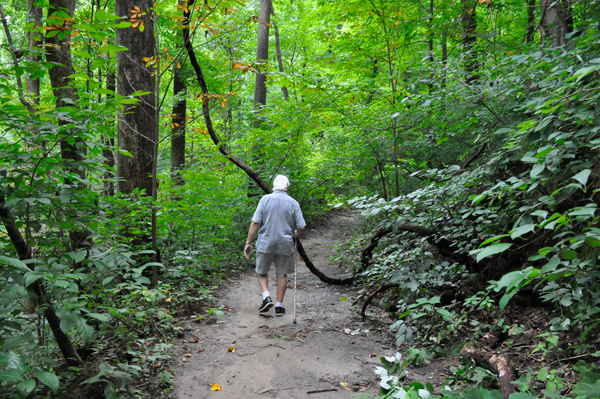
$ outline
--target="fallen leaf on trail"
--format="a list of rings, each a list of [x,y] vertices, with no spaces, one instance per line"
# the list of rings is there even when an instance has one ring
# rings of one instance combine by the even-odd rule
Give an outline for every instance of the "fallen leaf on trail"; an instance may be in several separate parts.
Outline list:
[[[212,391],[220,391],[223,389],[217,384],[213,384],[211,390]]]
[[[345,329],[344,332],[346,335],[349,335],[351,331],[349,330],[351,329]]]
[[[235,352],[235,350],[234,346],[232,346],[226,350],[228,351],[226,352]]]
[[[190,341],[191,343],[195,343],[199,342],[199,338],[197,336],[196,338],[192,338]]]
[[[317,328],[322,329],[325,327],[319,326]]]
[[[253,338],[257,337],[257,335],[251,335],[251,338]]]
[[[200,332],[200,329],[196,329],[196,332]]]
[[[188,353],[185,353],[184,356],[187,357],[191,357],[192,355]]]
[[[353,341],[351,341],[350,344],[355,344],[355,342]]]
[[[371,356],[370,354],[370,357],[377,357],[377,356],[374,352]]]
[[[275,330],[278,330],[278,327],[276,326],[271,327]]]
[[[203,348],[199,348],[196,352],[197,353],[199,353],[203,351]]]
[[[306,338],[309,336],[305,334],[306,335],[302,335],[302,338]]]
[[[348,383],[344,382],[340,382],[340,386],[344,387],[348,387],[349,385]]]
[[[167,300],[166,298],[166,302],[167,302],[171,303],[172,299],[173,298],[168,298]]]
[[[334,293],[334,295],[339,295],[341,293],[337,292],[339,293]]]
[[[265,329],[267,330],[262,330],[262,332],[268,332],[271,330],[269,329]]]

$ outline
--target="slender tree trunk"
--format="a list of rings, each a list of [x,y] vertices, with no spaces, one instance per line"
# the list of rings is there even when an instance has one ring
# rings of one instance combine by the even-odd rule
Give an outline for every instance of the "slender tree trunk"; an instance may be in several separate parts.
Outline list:
[[[535,28],[535,16],[536,0],[527,0],[527,27],[526,42],[529,43],[533,42],[534,38]]]
[[[280,46],[280,39],[278,27],[277,25],[273,25],[274,29],[275,36],[276,52],[278,64],[279,71],[280,73],[284,73],[284,68],[283,64],[281,51]],[[286,101],[289,99],[289,95],[287,87],[283,86],[285,87],[281,87],[282,93],[283,91],[284,98]]]
[[[41,26],[42,12],[42,8],[35,6],[35,0],[28,0],[28,8],[30,16],[30,20],[34,25],[28,33],[29,47],[29,53],[27,59],[29,63],[39,63],[41,60],[40,52],[42,43],[41,39],[41,35],[36,29]],[[33,99],[34,103],[39,106],[40,100],[40,79],[29,75],[26,82],[26,90]]]
[[[66,363],[70,366],[79,366],[84,364],[71,341],[69,335],[63,332],[60,326],[60,320],[55,311],[49,295],[47,295],[39,279],[31,285],[31,289],[37,298],[38,302],[45,305],[44,314]],[[13,245],[17,252],[19,259],[23,261],[31,258],[31,253],[30,249],[16,224],[15,219],[11,214],[9,209],[5,205],[5,199],[3,195],[0,195],[0,218]]]
[[[273,8],[271,0],[260,0],[259,24],[258,28],[257,49],[257,62],[259,65],[268,63],[269,37],[270,18]],[[256,75],[254,97],[255,109],[260,109],[266,105],[267,91],[266,84],[266,76],[264,72],[264,68],[259,67]]]
[[[47,51],[46,56],[47,62],[54,64],[49,70],[49,75],[53,93],[56,98],[56,107],[58,108],[77,104],[78,99],[78,95],[77,91],[74,87],[70,86],[71,80],[69,76],[75,73],[72,62],[71,51],[71,23],[66,21],[59,13],[64,12],[71,17],[73,17],[75,8],[76,0],[50,0],[48,12],[48,25],[61,30],[66,29],[63,35],[59,34],[46,38]],[[72,162],[72,170],[79,174],[82,179],[85,178],[85,170],[76,163],[84,159],[86,154],[85,147],[79,148],[74,144],[70,144],[66,139],[61,142],[61,154],[62,158]],[[59,116],[59,125],[65,125],[71,122],[69,119],[61,119]],[[81,142],[81,139],[77,139],[76,142]]]
[[[479,68],[478,53],[476,49],[477,39],[476,33],[477,25],[477,17],[476,15],[477,1],[469,0],[462,0],[462,11],[461,20],[463,28],[463,47],[465,55],[465,62],[466,82],[471,83],[477,80],[477,71]]]
[[[574,30],[574,19],[572,6],[573,0],[562,0],[561,2],[566,15],[566,32],[571,34]]]
[[[433,50],[434,52],[433,33],[433,29],[434,7],[434,0],[430,0],[429,15],[429,33],[428,31],[429,37],[428,44],[429,58],[430,66],[432,66],[434,61],[434,55]]]
[[[115,158],[113,150],[115,142],[114,141],[115,131],[113,130],[115,121],[112,117],[107,123],[108,126],[107,133],[104,137],[104,144],[109,148],[103,149],[103,155],[105,159],[105,164],[107,168],[104,175],[105,180],[104,183],[104,196],[111,196],[115,194],[114,185],[114,174],[112,171],[115,166]],[[108,90],[116,93],[116,77],[113,71],[110,70],[106,78],[106,86]]]
[[[72,61],[71,50],[71,35],[72,24],[64,17],[65,13],[72,18],[75,12],[76,0],[50,0],[47,17],[47,24],[62,32],[51,37],[46,37],[46,60],[54,65],[48,70],[53,93],[56,98],[56,108],[71,106],[76,108],[79,99],[77,90],[72,84],[71,75],[75,73]],[[83,142],[82,138],[76,136],[74,140],[62,140],[60,144],[61,148],[61,157],[69,165],[69,169],[83,180],[86,173],[82,163],[86,155],[86,147],[82,146]],[[73,250],[81,248],[91,235],[90,231],[86,229],[74,230],[69,233]],[[58,116],[58,124],[62,126],[72,123],[71,119]],[[70,178],[70,184],[75,186],[84,187],[83,183]]]
[[[178,185],[184,185],[184,180],[179,172],[185,164],[186,130],[186,114],[187,110],[186,89],[185,81],[182,76],[183,69],[175,63],[173,67],[174,79],[174,93],[175,103],[173,107],[172,132],[171,137],[171,178],[174,183]],[[183,43],[183,30],[181,33],[181,39]]]
[[[143,32],[138,28],[129,28],[117,29],[117,44],[129,50],[117,52],[117,91],[120,96],[129,96],[138,91],[149,93],[135,98],[139,100],[136,105],[127,105],[118,113],[117,138],[119,147],[131,153],[132,157],[126,156],[119,152],[117,158],[117,167],[119,179],[118,188],[121,193],[130,194],[137,188],[146,190],[146,195],[151,196],[153,191],[154,149],[158,136],[158,126],[156,118],[155,100],[156,86],[153,67],[149,67],[141,60],[145,57],[152,58],[156,56],[155,47],[154,24],[150,18],[153,5],[153,0],[117,0],[116,5],[116,16],[132,16],[131,10],[136,6],[148,14],[141,17],[140,23],[144,24]]]

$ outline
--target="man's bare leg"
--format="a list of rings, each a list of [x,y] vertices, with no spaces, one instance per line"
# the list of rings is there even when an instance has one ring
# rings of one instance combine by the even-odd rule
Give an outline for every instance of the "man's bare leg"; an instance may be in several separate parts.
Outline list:
[[[282,303],[284,298],[287,287],[287,275],[283,274],[278,274],[276,275],[277,281],[277,302]]]
[[[262,292],[268,291],[268,275],[260,275],[259,273],[258,278],[258,279]]]

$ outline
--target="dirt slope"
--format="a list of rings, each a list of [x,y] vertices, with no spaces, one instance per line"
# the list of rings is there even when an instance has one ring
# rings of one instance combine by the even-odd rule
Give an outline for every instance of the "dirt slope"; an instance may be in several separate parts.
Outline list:
[[[350,293],[348,288],[327,286],[319,281],[302,263],[298,263],[297,324],[293,325],[293,278],[291,278],[284,303],[288,313],[283,317],[261,318],[257,311],[262,299],[258,284],[252,269],[234,281],[220,299],[220,308],[229,308],[221,322],[211,325],[202,325],[199,332],[192,331],[201,341],[186,344],[183,350],[193,356],[182,359],[174,383],[173,398],[237,398],[241,399],[262,397],[285,398],[355,398],[358,392],[371,393],[379,392],[373,369],[379,364],[379,356],[393,354],[395,349],[382,342],[380,337],[350,311],[349,302],[339,300]],[[330,275],[338,274],[337,268],[328,261],[335,252],[334,245],[345,240],[358,226],[356,220],[347,215],[337,215],[325,226],[308,231],[303,243],[312,261]],[[270,291],[273,297],[276,291],[273,271],[271,271]],[[218,384],[223,391],[211,391],[212,384]],[[338,391],[310,393],[307,392],[335,389]],[[233,346],[236,352],[226,351]],[[274,316],[274,307],[269,314]]]

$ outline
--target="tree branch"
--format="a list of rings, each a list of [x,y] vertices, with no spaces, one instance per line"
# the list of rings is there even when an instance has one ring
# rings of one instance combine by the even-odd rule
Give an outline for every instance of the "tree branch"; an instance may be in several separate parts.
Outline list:
[[[217,147],[220,153],[241,169],[267,194],[273,192],[268,185],[256,172],[243,162],[231,154],[231,153],[215,132],[210,114],[209,100],[210,96],[208,92],[208,88],[201,69],[196,58],[194,50],[190,39],[189,26],[190,9],[194,2],[190,1],[188,5],[184,10],[185,25],[183,30],[185,47],[187,51],[190,62],[193,67],[202,92],[202,111],[208,132],[212,140]]]
[[[0,16],[9,45],[12,58],[15,68],[19,67],[18,59],[16,54],[16,50],[8,24],[6,18],[2,5],[0,5]],[[23,94],[23,86],[21,78],[17,73],[16,78],[18,89],[18,93],[19,99],[23,106],[27,108],[30,113],[34,114],[38,111],[26,100]]]
[[[461,170],[464,170],[482,154],[486,148],[488,144],[489,140],[486,140],[482,145],[478,151],[461,167]]]

